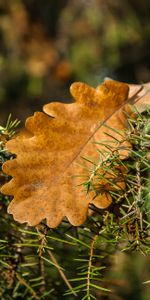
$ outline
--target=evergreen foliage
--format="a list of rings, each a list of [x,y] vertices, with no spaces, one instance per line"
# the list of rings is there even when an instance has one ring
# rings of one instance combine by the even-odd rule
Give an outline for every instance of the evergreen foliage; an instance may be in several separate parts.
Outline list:
[[[67,220],[64,220],[57,229],[49,229],[44,222],[34,228],[23,225],[18,225],[7,212],[7,207],[11,197],[0,195],[0,295],[1,300],[20,299],[47,299],[56,300],[64,298],[68,300],[79,299],[85,300],[100,299],[117,299],[115,286],[119,286],[121,284],[119,280],[110,280],[108,274],[113,266],[113,261],[116,253],[123,252],[131,254],[138,252],[142,255],[148,255],[150,248],[149,230],[150,226],[150,183],[149,179],[150,173],[150,111],[146,111],[142,113],[136,112],[136,118],[132,118],[128,116],[129,127],[126,133],[126,141],[131,142],[130,154],[127,159],[121,160],[119,154],[120,148],[113,147],[114,141],[112,127],[112,138],[111,143],[101,142],[105,147],[105,151],[100,154],[100,158],[98,163],[91,161],[91,175],[88,182],[83,182],[87,194],[92,188],[97,193],[110,193],[113,200],[112,205],[106,210],[98,209],[91,205],[91,212],[86,223],[79,227],[70,226]],[[0,126],[0,167],[7,159],[13,159],[13,155],[7,152],[5,148],[6,141],[12,138],[18,125],[18,121],[11,121],[10,116],[5,127]],[[9,177],[4,174],[0,168],[0,182],[1,185],[8,181]],[[149,285],[149,278],[144,277],[143,287]],[[104,178],[106,183],[99,185],[99,179]],[[119,292],[122,297],[121,299],[125,299],[125,293]],[[122,289],[126,290],[127,280],[123,285]],[[144,298],[135,298],[144,300],[148,298],[148,292]],[[114,176],[108,176],[109,172],[115,174]],[[136,259],[135,253],[133,258]],[[88,158],[83,158],[83,161]]]

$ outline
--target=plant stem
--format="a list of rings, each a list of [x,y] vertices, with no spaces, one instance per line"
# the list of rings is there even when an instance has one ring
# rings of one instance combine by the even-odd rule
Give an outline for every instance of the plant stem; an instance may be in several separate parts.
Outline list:
[[[89,254],[88,270],[87,275],[87,299],[90,300],[90,288],[91,278],[91,274],[92,262],[94,251],[94,246],[96,241],[98,237],[98,235],[95,235],[92,241]]]
[[[68,288],[72,291],[73,295],[77,297],[76,291],[75,293],[73,289],[73,288],[68,280],[66,276],[62,270],[62,269],[59,264],[52,252],[52,251],[49,250],[47,251],[52,261],[56,267],[60,275],[66,284]]]

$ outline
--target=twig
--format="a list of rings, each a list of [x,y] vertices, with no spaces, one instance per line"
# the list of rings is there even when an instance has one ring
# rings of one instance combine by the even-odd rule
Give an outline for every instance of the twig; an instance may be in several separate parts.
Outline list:
[[[136,210],[132,211],[128,213],[119,219],[122,220],[123,220],[128,217],[134,214],[135,214]]]
[[[40,290],[42,293],[45,291],[46,282],[45,281],[45,271],[44,262],[41,256],[39,256],[39,265],[40,273],[42,278],[41,285],[42,283],[42,288],[41,286]]]
[[[141,231],[143,231],[143,225],[142,214],[139,208],[139,205],[142,201],[142,191],[141,178],[140,165],[140,161],[138,158],[138,161],[136,163],[136,169],[137,185],[137,199],[136,203],[137,205],[137,210],[139,214],[140,222]]]
[[[90,300],[90,288],[91,278],[90,273],[91,275],[92,262],[94,250],[94,246],[96,241],[98,237],[98,235],[95,235],[92,241],[89,254],[88,270],[87,273],[87,299]]]
[[[77,298],[77,294],[73,289],[73,288],[68,280],[66,276],[62,270],[62,269],[59,264],[52,252],[52,251],[49,250],[47,251],[51,259],[58,271],[60,275],[66,284],[69,289],[71,290],[75,297],[76,296]]]
[[[38,252],[39,258],[39,268],[42,279],[42,283],[41,281],[42,287],[41,286],[40,291],[41,293],[45,292],[46,283],[45,280],[45,271],[44,262],[42,258],[43,250],[44,252],[44,247],[47,243],[46,236],[48,232],[48,229],[44,227],[43,230],[44,230],[44,234],[41,235],[41,233],[38,228],[38,225],[37,227],[37,232],[42,236],[41,240],[41,244],[39,248],[39,254]]]
[[[17,273],[16,272],[16,276],[20,283],[21,284],[25,286],[34,297],[34,299],[40,300],[38,299],[40,299],[36,293],[28,283]]]

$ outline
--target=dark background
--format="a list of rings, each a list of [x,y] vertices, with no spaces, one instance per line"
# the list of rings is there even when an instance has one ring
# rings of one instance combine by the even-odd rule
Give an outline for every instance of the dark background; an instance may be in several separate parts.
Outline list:
[[[30,115],[36,110],[41,110],[44,103],[55,100],[64,101],[70,101],[69,86],[74,81],[83,81],[95,86],[99,84],[105,76],[111,77],[121,81],[138,83],[150,81],[150,1],[148,0],[78,0],[0,0],[0,118],[2,124],[7,118],[10,111],[14,118],[20,119],[24,122],[25,118]]]

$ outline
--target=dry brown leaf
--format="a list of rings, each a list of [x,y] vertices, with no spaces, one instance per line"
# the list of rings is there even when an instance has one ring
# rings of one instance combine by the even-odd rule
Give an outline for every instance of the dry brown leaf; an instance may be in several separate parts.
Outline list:
[[[56,227],[65,216],[75,226],[80,225],[85,221],[87,216],[89,203],[93,203],[97,208],[105,208],[109,206],[112,200],[108,193],[99,194],[95,197],[94,190],[86,194],[82,185],[79,185],[89,179],[90,173],[89,169],[92,165],[88,162],[83,160],[82,157],[90,158],[94,161],[99,161],[99,154],[97,150],[101,146],[94,143],[105,138],[105,134],[106,128],[100,124],[107,120],[107,125],[116,129],[124,129],[126,125],[126,120],[121,110],[117,111],[127,101],[129,88],[127,84],[122,83],[110,80],[106,80],[103,84],[99,86],[95,89],[83,83],[74,83],[71,87],[71,93],[75,100],[73,104],[51,103],[44,106],[44,112],[37,112],[26,121],[26,129],[31,134],[19,137],[12,140],[7,143],[7,150],[17,155],[15,159],[6,162],[3,167],[3,171],[7,174],[13,177],[10,182],[4,185],[1,190],[4,194],[13,195],[14,197],[8,208],[8,212],[13,214],[15,220],[21,223],[26,222],[30,225],[37,225],[42,220],[46,218],[48,226],[52,227]],[[113,133],[119,140],[121,135]],[[122,155],[128,155],[125,150]]]
[[[132,99],[132,105],[133,103],[136,108],[137,106],[138,111],[141,112],[148,108],[149,110],[150,106],[150,82],[144,84],[138,85],[140,84],[128,84],[129,88],[129,98]],[[113,79],[106,77],[105,80],[112,80],[113,82]],[[136,102],[137,100],[137,104]]]
[[[130,98],[136,94],[138,91],[138,100],[137,104],[135,100],[135,105],[137,108],[139,112],[141,112],[145,110],[145,109],[149,109],[150,107],[150,83],[146,83],[141,86],[141,85],[130,84],[129,87],[129,96]],[[141,87],[142,87],[140,91],[139,90],[140,85]],[[135,99],[136,101],[136,98]]]

